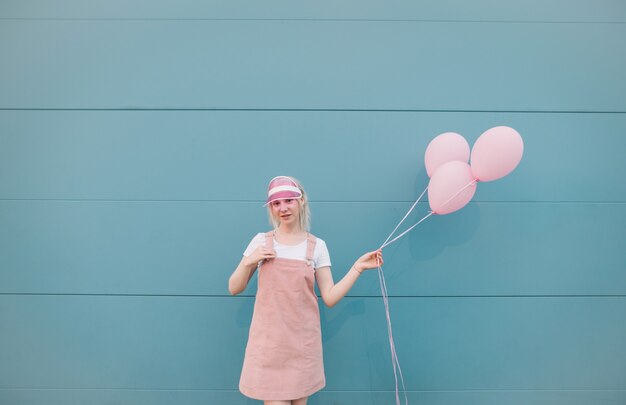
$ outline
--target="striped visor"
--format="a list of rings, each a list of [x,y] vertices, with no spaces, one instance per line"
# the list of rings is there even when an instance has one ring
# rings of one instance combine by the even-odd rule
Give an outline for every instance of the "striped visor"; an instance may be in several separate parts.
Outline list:
[[[270,181],[268,188],[268,194],[265,206],[276,200],[293,199],[302,198],[302,193],[294,180],[287,176],[277,176]]]

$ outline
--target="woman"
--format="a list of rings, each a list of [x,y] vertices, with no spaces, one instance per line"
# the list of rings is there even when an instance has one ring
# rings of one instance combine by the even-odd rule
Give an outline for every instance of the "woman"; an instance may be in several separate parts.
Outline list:
[[[328,307],[332,307],[344,297],[364,270],[376,268],[383,263],[381,250],[367,253],[360,257],[341,280],[335,284],[332,277],[330,259],[325,242],[309,233],[310,213],[306,193],[298,181],[292,177],[280,176],[270,180],[266,204],[273,231],[257,234],[250,243],[241,261],[229,280],[229,292],[234,295],[244,291],[255,270],[259,269],[258,288],[239,387],[243,394],[251,398],[264,400],[265,405],[306,405],[307,397],[325,387],[319,309],[314,287],[316,279],[323,301]]]

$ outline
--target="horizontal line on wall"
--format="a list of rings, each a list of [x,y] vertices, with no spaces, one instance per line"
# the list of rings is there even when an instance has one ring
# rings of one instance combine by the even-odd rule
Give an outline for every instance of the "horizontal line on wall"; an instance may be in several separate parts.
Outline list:
[[[239,203],[264,204],[264,200],[235,200],[205,199],[72,199],[50,198],[0,198],[0,202],[6,201],[41,202],[118,202],[122,203],[135,202],[148,202],[161,203],[178,202],[201,203]],[[596,204],[600,205],[615,204],[624,204],[626,201],[615,200],[613,201],[589,201],[579,200],[577,201],[472,201],[468,204]],[[346,200],[347,201],[323,200],[309,200],[310,203],[315,204],[388,204],[405,203],[409,204],[415,202],[410,200],[386,201]],[[428,204],[428,201],[421,201],[420,204]]]
[[[618,24],[626,24],[626,21],[603,21],[599,20],[585,21],[529,20],[482,20],[460,19],[379,19],[357,18],[171,18],[129,17],[125,18],[113,17],[41,17],[37,18],[31,17],[9,17],[5,18],[0,18],[0,21],[135,21],[148,22],[153,21],[157,22],[166,21],[229,21],[252,22],[260,21],[297,22],[395,22],[422,23],[439,23],[498,24],[502,23],[511,24]]]
[[[53,108],[31,107],[26,108],[18,107],[1,107],[0,111],[72,111],[107,112],[111,111],[146,112],[158,111],[167,112],[206,112],[210,111],[217,112],[371,112],[394,113],[499,113],[512,114],[516,113],[523,114],[626,114],[626,111],[621,111],[617,110],[611,111],[564,110],[506,110],[452,109],[356,109],[324,108],[189,108],[157,107],[153,108],[133,107],[97,108]]]
[[[55,391],[75,390],[78,391],[136,391],[140,392],[153,391],[198,392],[212,392],[239,393],[238,389],[188,389],[166,388],[114,388],[110,387],[102,388],[80,387],[82,388],[64,387],[43,388],[41,387],[0,387],[0,391],[5,390],[13,390],[17,391],[22,390]],[[624,389],[561,389],[557,388],[547,389],[513,389],[472,389],[456,390],[452,389],[448,390],[408,390],[399,392],[416,393],[464,393],[487,392],[583,392],[626,392]],[[392,390],[333,390],[325,389],[319,393],[396,393]]]
[[[235,299],[244,298],[254,298],[256,295],[246,294],[241,294],[234,296],[227,294],[146,294],[120,293],[55,293],[19,292],[0,292],[0,296],[78,296],[111,297],[173,297],[196,298],[231,298]],[[564,294],[560,295],[538,294],[536,295],[388,295],[389,298],[626,298],[626,294]],[[348,295],[344,298],[375,299],[379,299],[382,297],[378,295],[364,296],[366,295]]]

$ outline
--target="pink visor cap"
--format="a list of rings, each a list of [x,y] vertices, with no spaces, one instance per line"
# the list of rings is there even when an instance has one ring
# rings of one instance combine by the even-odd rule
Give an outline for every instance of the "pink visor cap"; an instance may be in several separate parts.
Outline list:
[[[302,193],[294,180],[289,177],[285,176],[277,176],[270,181],[268,188],[268,196],[265,205],[267,205],[276,200],[293,199],[302,198]]]

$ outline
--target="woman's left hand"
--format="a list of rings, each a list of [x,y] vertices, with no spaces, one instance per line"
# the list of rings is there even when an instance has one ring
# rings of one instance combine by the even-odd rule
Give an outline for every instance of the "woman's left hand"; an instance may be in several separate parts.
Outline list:
[[[377,268],[383,265],[384,261],[383,262],[382,251],[383,250],[379,249],[378,250],[366,253],[357,260],[354,265],[355,269],[360,272],[364,270],[372,269]]]

